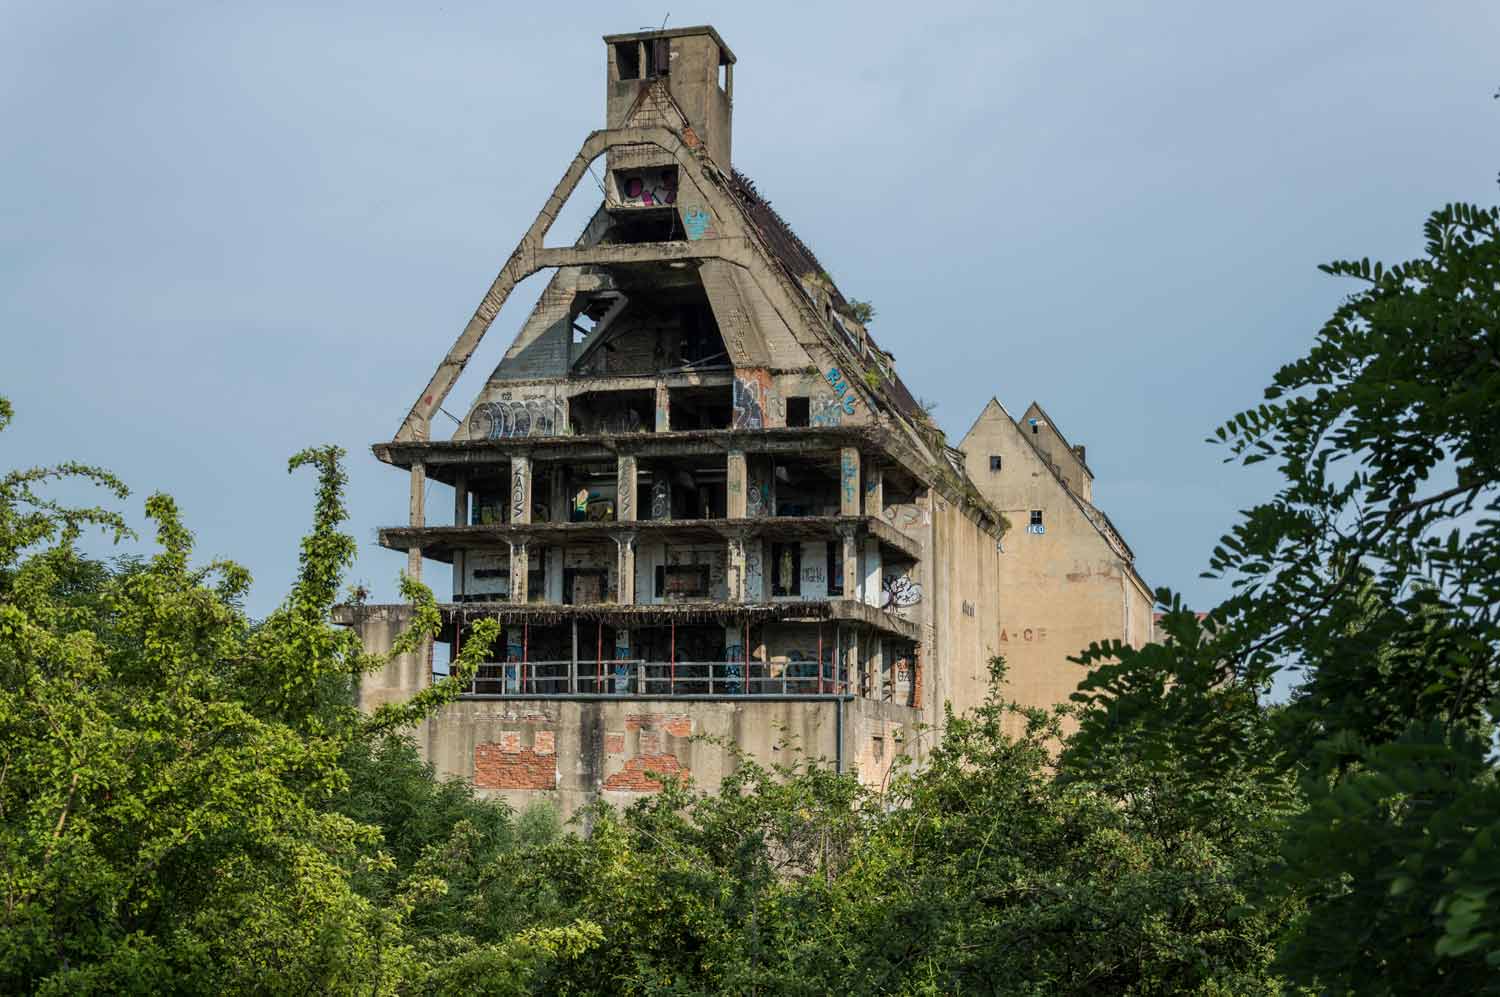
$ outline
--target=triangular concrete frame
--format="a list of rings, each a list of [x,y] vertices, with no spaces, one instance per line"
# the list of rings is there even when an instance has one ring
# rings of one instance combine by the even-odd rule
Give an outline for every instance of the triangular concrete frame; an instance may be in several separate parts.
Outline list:
[[[669,261],[720,261],[745,273],[766,296],[773,309],[795,335],[799,327],[815,331],[818,343],[801,343],[821,366],[844,363],[834,337],[802,292],[772,260],[770,252],[726,190],[722,174],[688,128],[681,134],[660,126],[599,130],[591,133],[484,296],[476,310],[409,411],[394,439],[398,441],[428,440],[432,415],[440,408],[516,285],[541,269]],[[639,244],[598,244],[556,248],[543,247],[544,238],[592,162],[611,148],[632,145],[653,145],[676,160],[681,176],[712,213],[715,236],[694,240]],[[870,394],[851,382],[848,386],[872,412]],[[815,348],[825,355],[821,358],[812,353]]]

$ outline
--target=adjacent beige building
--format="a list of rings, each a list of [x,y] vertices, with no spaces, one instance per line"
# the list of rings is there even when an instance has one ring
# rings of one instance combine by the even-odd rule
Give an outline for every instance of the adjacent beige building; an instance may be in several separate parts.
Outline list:
[[[735,56],[710,26],[606,36],[606,128],[589,136],[391,439],[373,447],[378,458],[410,475],[410,520],[380,531],[381,544],[407,553],[409,570],[444,588],[442,642],[458,651],[479,619],[497,619],[503,635],[466,695],[422,726],[418,739],[438,770],[519,805],[548,798],[566,815],[600,796],[619,803],[659,787],[659,773],[683,774],[710,789],[740,762],[716,738],[764,764],[791,761],[799,750],[879,785],[899,755],[921,757],[948,703],[962,711],[983,700],[991,656],[1004,652],[1022,697],[1048,703],[1072,691],[1062,657],[1093,639],[1150,634],[1150,608],[1124,545],[1090,504],[1088,467],[1051,428],[1027,435],[992,403],[960,450],[948,445],[816,258],[745,176],[730,167]],[[502,359],[446,438],[437,433],[451,389],[518,282],[546,270],[550,281]],[[366,677],[360,696],[365,708],[408,696],[432,681],[432,649]],[[369,649],[382,651],[410,617],[405,606],[346,607]],[[565,200],[598,183],[600,206],[578,237],[553,243],[550,230]],[[1026,533],[1028,510],[1041,508],[1047,531]]]
[[[996,644],[1007,663],[1011,695],[1023,703],[1040,706],[1068,700],[1085,671],[1068,659],[1095,641],[1118,640],[1137,647],[1153,638],[1152,592],[1135,569],[1133,552],[1105,513],[1093,504],[1093,476],[1082,445],[1071,445],[1047,413],[1034,401],[1018,420],[992,398],[959,445],[979,492],[1012,524],[1005,538],[998,587],[1000,627]]]

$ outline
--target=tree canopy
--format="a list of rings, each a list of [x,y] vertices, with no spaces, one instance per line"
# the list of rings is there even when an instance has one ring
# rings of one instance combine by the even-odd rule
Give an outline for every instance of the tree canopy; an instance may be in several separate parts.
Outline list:
[[[457,695],[497,634],[481,623],[446,678],[408,702],[361,714],[352,695],[361,674],[382,664],[329,619],[351,559],[339,450],[319,447],[294,456],[288,468],[317,474],[312,520],[292,590],[266,620],[246,616],[247,572],[233,563],[194,564],[192,539],[167,495],[146,499],[155,553],[105,562],[81,553],[84,532],[130,533],[116,509],[69,507],[48,497],[59,478],[91,481],[114,504],[129,497],[119,478],[75,463],[5,473],[0,489],[0,991],[23,993],[554,993],[1461,994],[1500,993],[1500,667],[1500,331],[1500,210],[1452,204],[1427,219],[1425,255],[1404,263],[1336,262],[1323,269],[1355,286],[1302,356],[1279,369],[1262,403],[1235,416],[1213,434],[1232,462],[1272,462],[1281,477],[1276,493],[1243,513],[1207,558],[1233,594],[1201,617],[1166,589],[1156,644],[1099,644],[1082,651],[1075,701],[1044,711],[1007,702],[1002,660],[983,708],[946,718],[930,756],[877,791],[802,756],[770,769],[746,759],[711,793],[664,776],[665,790],[621,811],[596,804],[586,834],[558,828],[544,808],[519,814],[434,775],[403,732]],[[415,620],[395,653],[416,648],[439,628],[432,593],[405,581]],[[1273,679],[1295,675],[1289,701],[1268,697]]]

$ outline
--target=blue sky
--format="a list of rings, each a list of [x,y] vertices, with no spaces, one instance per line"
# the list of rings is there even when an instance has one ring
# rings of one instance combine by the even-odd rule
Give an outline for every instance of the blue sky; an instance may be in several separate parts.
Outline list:
[[[389,437],[588,132],[604,124],[604,34],[660,24],[714,23],[736,54],[735,156],[849,294],[877,305],[874,333],[956,443],[992,394],[1017,414],[1037,398],[1072,441],[1087,444],[1097,500],[1133,544],[1144,576],[1205,606],[1219,591],[1197,577],[1218,534],[1273,485],[1269,475],[1226,466],[1203,438],[1237,409],[1255,403],[1276,365],[1301,351],[1347,288],[1314,268],[1332,257],[1402,258],[1418,253],[1425,212],[1453,199],[1495,203],[1500,156],[1500,6],[1493,3],[737,4],[693,7],[574,3],[556,9],[503,4],[0,3],[0,388],[19,412],[0,444],[0,468],[72,458],[108,466],[132,485],[131,514],[154,489],[176,496],[204,556],[234,558],[256,575],[250,610],[262,616],[286,589],[311,505],[311,479],[286,475],[285,458],[306,445],[333,441],[349,450],[351,528],[361,545],[354,577],[389,599],[405,558],[374,546],[375,528],[405,521],[407,479],[372,458],[368,444]],[[448,408],[464,407],[525,316],[525,286],[501,316]],[[578,203],[555,231],[571,235],[591,205]]]

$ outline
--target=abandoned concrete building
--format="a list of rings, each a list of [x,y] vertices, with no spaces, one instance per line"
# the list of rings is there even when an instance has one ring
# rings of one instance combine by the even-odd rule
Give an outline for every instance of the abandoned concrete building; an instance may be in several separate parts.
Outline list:
[[[684,773],[709,789],[737,764],[731,752],[693,735],[719,736],[765,764],[790,760],[798,749],[878,784],[899,754],[921,756],[947,701],[962,711],[984,698],[989,657],[1030,641],[1062,658],[1091,639],[1149,634],[1150,612],[1126,598],[1125,620],[1106,621],[1107,579],[1135,578],[1125,546],[1089,504],[1089,470],[1058,434],[1028,435],[992,404],[960,449],[950,448],[815,256],[730,161],[735,56],[711,26],[607,36],[606,129],[591,133],[391,440],[373,447],[378,458],[410,474],[410,523],[379,531],[382,545],[407,553],[409,574],[435,562],[452,565],[441,640],[458,650],[478,619],[498,620],[503,636],[467,694],[421,727],[418,742],[437,769],[522,805],[543,794],[567,814],[600,795],[618,802],[659,787],[652,773]],[[550,282],[449,439],[437,438],[432,420],[517,283],[544,270]],[[407,697],[433,681],[431,648],[367,676],[360,693],[364,708]],[[371,651],[384,651],[410,617],[406,607],[365,605],[342,610]],[[547,242],[553,221],[575,188],[598,179],[603,202],[572,244]],[[1028,696],[1064,698],[1077,678],[1025,677],[1053,664],[1034,652],[1011,665]],[[1046,508],[1048,534],[1028,536],[1016,510]],[[426,507],[430,482],[452,488],[443,516]],[[1073,623],[1071,596],[1084,591],[1090,609]],[[1068,588],[1071,556],[1088,584]],[[1105,538],[1099,548],[1068,515]]]

